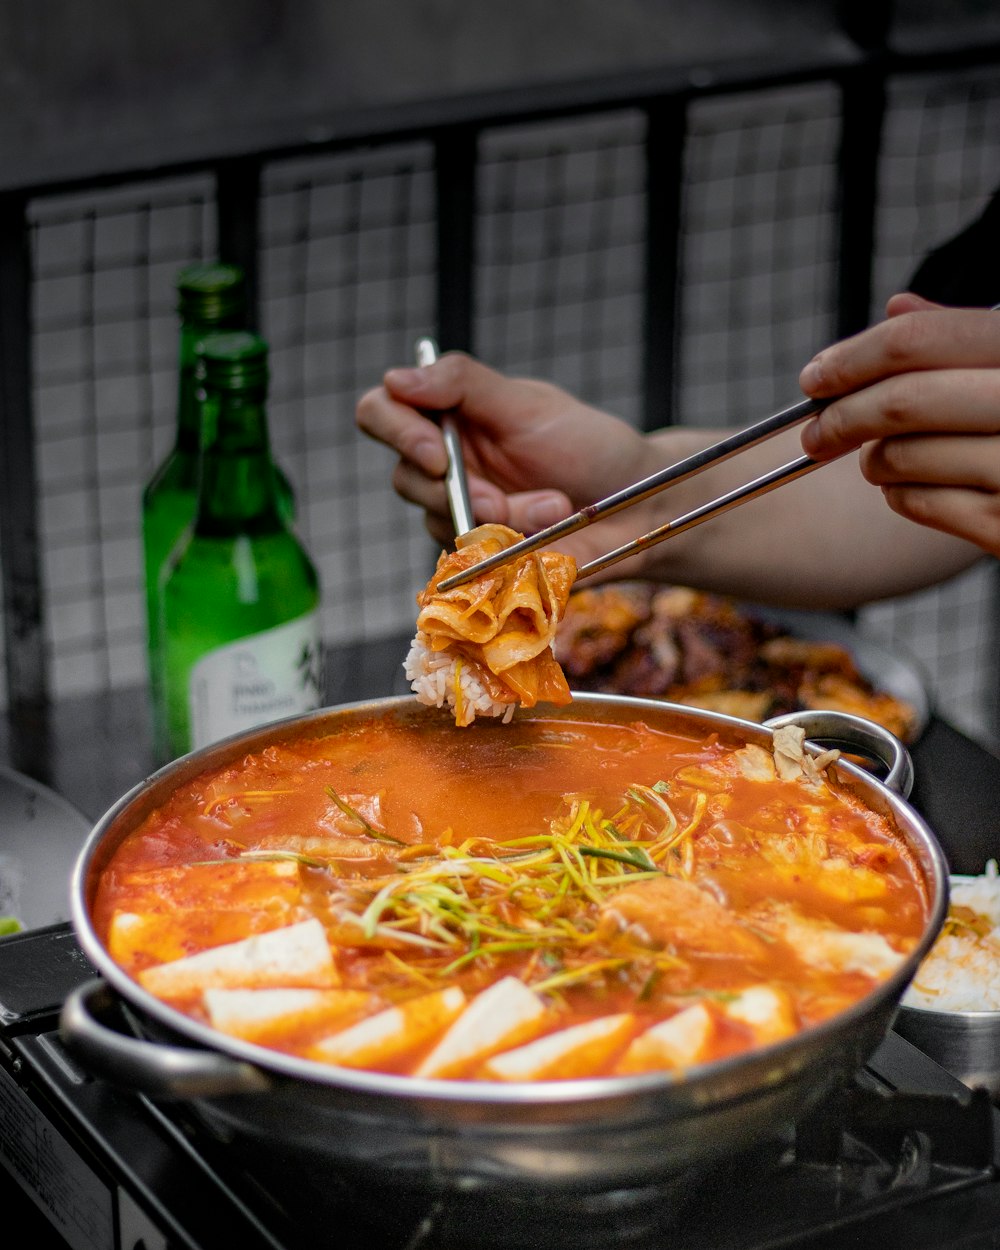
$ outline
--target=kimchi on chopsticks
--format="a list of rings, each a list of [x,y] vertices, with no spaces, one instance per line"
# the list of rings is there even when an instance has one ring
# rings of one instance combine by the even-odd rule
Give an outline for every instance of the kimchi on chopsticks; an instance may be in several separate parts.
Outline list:
[[[540,702],[563,706],[571,700],[569,687],[553,652],[556,630],[566,608],[575,575],[575,563],[571,557],[550,551],[528,554],[447,592],[438,590],[441,581],[513,545],[524,536],[503,525],[484,524],[458,538],[455,552],[443,553],[427,586],[418,596],[417,630],[403,668],[420,703],[452,709],[456,725],[469,725],[478,715],[509,719],[517,706],[532,707]]]

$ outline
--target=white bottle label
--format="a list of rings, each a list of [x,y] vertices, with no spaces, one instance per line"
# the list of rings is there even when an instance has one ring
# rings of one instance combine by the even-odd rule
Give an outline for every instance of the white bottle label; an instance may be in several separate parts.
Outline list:
[[[318,612],[313,612],[275,628],[229,643],[202,656],[191,670],[188,686],[192,750],[233,734],[281,718],[309,711],[320,706],[322,695],[322,667]]]

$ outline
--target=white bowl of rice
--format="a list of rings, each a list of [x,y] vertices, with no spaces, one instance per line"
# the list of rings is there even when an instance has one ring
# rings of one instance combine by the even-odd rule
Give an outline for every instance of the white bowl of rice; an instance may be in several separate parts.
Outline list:
[[[996,860],[990,860],[981,876],[951,875],[949,913],[941,933],[920,966],[901,1001],[894,1030],[968,1085],[987,1087],[995,1101],[1000,1101],[1000,874]]]

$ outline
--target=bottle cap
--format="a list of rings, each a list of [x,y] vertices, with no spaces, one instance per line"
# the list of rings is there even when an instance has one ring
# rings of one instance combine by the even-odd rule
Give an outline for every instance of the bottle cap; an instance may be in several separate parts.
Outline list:
[[[262,337],[249,331],[215,332],[205,336],[196,346],[197,370],[201,381],[206,389],[233,391],[257,390],[266,388],[268,380],[268,345]]]
[[[184,322],[212,325],[234,325],[242,323],[246,315],[246,281],[242,269],[234,265],[215,263],[200,263],[185,267],[178,273],[175,284],[178,292],[178,312]]]

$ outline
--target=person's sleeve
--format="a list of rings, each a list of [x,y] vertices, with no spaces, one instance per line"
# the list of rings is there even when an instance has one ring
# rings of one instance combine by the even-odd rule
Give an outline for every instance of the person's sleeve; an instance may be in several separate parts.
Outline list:
[[[951,306],[991,307],[1000,302],[1000,188],[998,188],[979,216],[952,238],[928,253],[911,278],[909,285],[910,290],[928,299]]]

